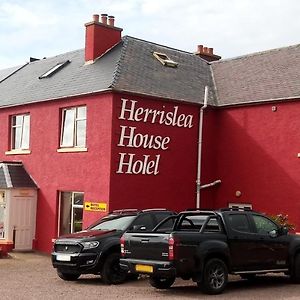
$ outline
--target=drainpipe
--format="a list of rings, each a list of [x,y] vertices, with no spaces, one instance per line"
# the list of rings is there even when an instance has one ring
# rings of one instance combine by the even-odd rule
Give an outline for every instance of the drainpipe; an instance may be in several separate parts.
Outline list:
[[[200,110],[199,122],[199,126],[198,145],[198,149],[197,168],[197,174],[196,187],[197,191],[196,204],[196,209],[199,209],[200,207],[200,198],[201,178],[201,168],[202,148],[202,142],[203,136],[202,138],[203,132],[203,116],[204,110],[207,106],[208,96],[208,86],[205,86],[204,101],[204,103]]]

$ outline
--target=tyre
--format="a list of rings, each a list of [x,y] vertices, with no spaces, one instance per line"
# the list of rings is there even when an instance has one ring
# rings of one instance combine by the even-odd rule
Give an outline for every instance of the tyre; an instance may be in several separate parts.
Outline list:
[[[80,274],[68,273],[62,272],[61,270],[57,269],[57,273],[60,278],[66,281],[73,281],[77,280],[80,276]]]
[[[294,265],[292,267],[291,274],[291,278],[294,283],[300,283],[300,254],[299,252],[296,256],[294,261]]]
[[[166,278],[154,277],[150,277],[149,280],[150,285],[158,289],[166,289],[170,288],[175,281],[176,278],[174,277]]]
[[[128,274],[127,271],[121,269],[119,263],[120,258],[120,254],[118,253],[113,253],[109,255],[108,255],[103,265],[101,275],[103,282],[107,284],[119,284],[123,283],[126,279]]]
[[[220,259],[214,258],[209,260],[208,260],[204,267],[203,276],[202,281],[198,284],[202,291],[208,294],[218,294],[222,293],[226,286],[228,281],[228,270],[226,264]]]

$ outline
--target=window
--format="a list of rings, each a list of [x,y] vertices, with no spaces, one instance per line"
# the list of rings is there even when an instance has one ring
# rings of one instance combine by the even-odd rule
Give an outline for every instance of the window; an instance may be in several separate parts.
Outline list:
[[[278,230],[278,229],[277,225],[267,218],[266,218],[262,216],[257,215],[253,215],[254,222],[256,227],[257,233],[261,234],[265,234],[265,235],[269,234],[270,231],[274,230]]]
[[[84,193],[80,192],[61,192],[60,196],[59,225],[59,235],[62,235],[77,232],[82,230],[83,206],[84,197]]]
[[[20,115],[16,115],[11,117],[11,149],[14,150],[28,150],[29,148],[30,132],[30,115],[28,114],[24,114]]]
[[[176,68],[178,64],[178,63],[170,59],[167,55],[163,53],[153,52],[153,56],[160,62],[164,65],[170,67]]]
[[[252,210],[252,204],[238,203],[229,203],[229,208],[232,208],[236,210]]]
[[[79,106],[81,107],[76,107],[65,109],[63,109],[62,114],[62,123],[61,138],[60,147],[86,147],[86,106]]]
[[[236,231],[245,232],[251,232],[250,227],[248,220],[247,215],[243,214],[231,214],[233,215],[229,215],[229,223],[231,228]]]
[[[154,227],[153,219],[152,218],[150,214],[144,214],[142,215],[137,217],[137,218],[133,223],[131,230],[134,231],[138,231],[142,230],[145,231],[149,231],[153,229]]]
[[[50,77],[63,68],[68,64],[71,62],[68,59],[67,61],[61,62],[57,64],[49,70],[42,75],[38,77],[40,78],[39,79],[47,78]]]

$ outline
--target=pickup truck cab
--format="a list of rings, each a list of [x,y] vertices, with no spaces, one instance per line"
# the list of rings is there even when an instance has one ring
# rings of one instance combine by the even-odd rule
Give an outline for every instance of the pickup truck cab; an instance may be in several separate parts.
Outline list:
[[[126,271],[120,269],[119,265],[120,251],[120,238],[126,230],[131,231],[143,232],[148,230],[152,230],[157,224],[165,218],[175,213],[164,209],[146,209],[144,210],[130,209],[114,211],[96,222],[85,230],[71,234],[59,237],[54,243],[52,255],[52,261],[53,267],[57,269],[57,273],[60,278],[64,280],[77,280],[81,274],[90,274],[101,275],[103,281],[108,284],[118,284],[124,282],[128,275]]]
[[[225,289],[228,279],[228,274],[237,274],[244,278],[251,278],[256,275],[272,272],[283,272],[290,275],[295,282],[300,282],[300,236],[289,234],[287,229],[281,227],[259,212],[224,209],[217,211],[184,211],[175,216],[171,216],[156,227],[151,233],[131,232],[124,233],[121,239],[121,247],[122,257],[119,263],[122,269],[135,273],[150,274],[150,284],[157,288],[169,288],[174,282],[177,276],[187,280],[192,279],[207,294],[219,294]]]

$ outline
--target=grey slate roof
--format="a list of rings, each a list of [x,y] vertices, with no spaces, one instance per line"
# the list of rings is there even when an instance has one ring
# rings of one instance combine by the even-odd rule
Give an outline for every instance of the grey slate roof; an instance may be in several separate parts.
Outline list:
[[[23,163],[5,162],[0,162],[0,188],[37,188],[36,184],[34,182],[27,172],[22,164]]]
[[[211,64],[217,91],[217,101],[220,106],[269,101],[286,99],[293,99],[300,98],[300,44],[298,45],[261,52],[226,60],[214,62]]]
[[[295,98],[300,98],[300,45],[292,46],[209,63],[194,54],[131,37],[125,36],[122,41],[97,60],[92,64],[85,64],[83,49],[29,63],[25,65],[0,71],[0,107],[19,105],[99,92],[108,90],[120,91],[193,103],[203,103],[204,93],[204,86],[209,85],[209,104],[215,106],[223,106]],[[154,51],[167,54],[171,59],[178,63],[178,68],[165,67],[152,55]],[[39,79],[39,77],[57,64],[67,60],[71,62],[49,78]]]
[[[181,51],[130,37],[126,35],[121,42],[92,64],[85,64],[84,57],[84,50],[78,50],[53,57],[29,63],[13,75],[0,83],[0,106],[10,106],[61,98],[66,97],[92,93],[109,89],[138,93],[154,96],[199,103],[203,102],[204,92],[204,86],[208,84],[211,88],[210,98],[213,102],[213,84],[209,69],[209,64],[205,61],[191,53]],[[179,63],[177,68],[164,67],[152,54],[153,51],[163,52]],[[38,78],[57,64],[68,60],[72,61],[54,75],[48,78],[40,79]]]

